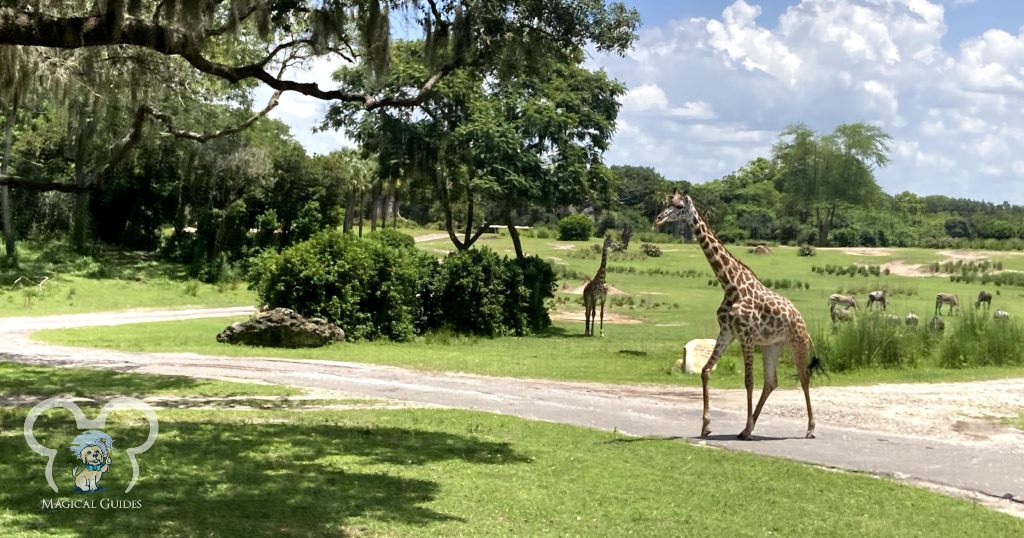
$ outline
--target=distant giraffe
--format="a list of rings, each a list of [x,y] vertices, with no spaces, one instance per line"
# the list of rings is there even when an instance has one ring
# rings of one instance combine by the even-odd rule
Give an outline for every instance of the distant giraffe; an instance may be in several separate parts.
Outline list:
[[[984,303],[987,309],[991,307],[992,294],[983,290],[979,293],[978,298],[975,304],[976,309],[979,308]]]
[[[941,315],[941,308],[944,304],[949,306],[948,314],[951,316],[954,308],[959,312],[960,303],[957,295],[946,293],[939,293],[936,295],[935,312],[935,316]]]
[[[868,298],[867,310],[871,310],[873,305],[876,303],[880,303],[884,311],[887,309],[887,304],[886,295],[884,290],[878,290],[869,293]]]
[[[603,245],[601,263],[596,275],[584,286],[583,295],[585,311],[585,336],[593,336],[593,327],[595,320],[595,316],[598,303],[600,304],[600,335],[604,337],[603,326],[603,316],[605,303],[607,295],[606,274],[606,269],[608,250],[612,243],[611,236],[606,236]]]
[[[720,329],[713,352],[702,370],[703,406],[702,437],[710,435],[709,390],[709,375],[733,339],[740,339],[744,361],[747,398],[747,420],[745,429],[737,436],[741,439],[751,439],[751,433],[767,398],[778,385],[776,367],[785,346],[790,345],[805,398],[808,420],[807,438],[813,438],[815,426],[809,394],[810,368],[819,366],[817,357],[807,364],[808,350],[812,343],[804,319],[791,302],[763,285],[750,268],[729,253],[698,212],[689,196],[676,192],[668,198],[668,206],[655,219],[655,226],[675,221],[683,221],[691,227],[714,273],[723,288],[725,296],[717,312]],[[761,346],[764,363],[764,385],[756,410],[752,404],[753,378],[753,357],[755,346]]]

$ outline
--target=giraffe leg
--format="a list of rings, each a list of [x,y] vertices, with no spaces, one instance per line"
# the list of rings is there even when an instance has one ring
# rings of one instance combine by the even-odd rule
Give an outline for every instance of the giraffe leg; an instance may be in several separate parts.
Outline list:
[[[706,437],[710,434],[709,391],[709,379],[711,371],[717,363],[727,347],[732,342],[733,337],[730,331],[723,329],[718,336],[715,347],[708,361],[704,366],[701,373],[703,398],[703,409],[701,437]]]
[[[585,318],[585,336],[591,336],[591,328],[590,324],[591,320],[591,315],[590,302],[585,296],[584,300]]]
[[[746,391],[747,413],[746,427],[737,437],[743,440],[750,440],[754,422],[752,417],[753,413],[752,395],[753,387],[753,358],[754,346],[752,342],[742,341],[742,352],[744,360],[744,378]]]
[[[603,325],[603,319],[605,302],[605,298],[602,298],[600,308],[600,336],[602,337],[604,336]]]
[[[777,365],[783,349],[783,343],[776,345],[763,347],[764,383],[762,392],[753,414],[753,423],[755,426],[760,413],[768,397],[778,385],[777,376]]]
[[[792,349],[794,358],[805,399],[808,418],[808,428],[805,438],[810,439],[815,438],[815,425],[809,392],[809,384],[810,374],[808,369],[806,344],[803,341],[797,340],[792,343]]]

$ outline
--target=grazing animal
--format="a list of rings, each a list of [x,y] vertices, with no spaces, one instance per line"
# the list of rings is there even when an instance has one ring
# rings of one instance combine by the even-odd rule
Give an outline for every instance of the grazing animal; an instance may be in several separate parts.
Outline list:
[[[846,308],[853,307],[856,311],[859,307],[854,296],[850,296],[839,294],[839,293],[830,295],[828,304],[830,310],[834,309],[836,305],[842,305]]]
[[[887,307],[886,295],[884,290],[877,290],[869,293],[868,297],[868,301],[867,310],[871,310],[873,305],[876,303],[880,303],[884,311]]]
[[[977,300],[975,304],[976,309],[981,307],[980,306],[984,303],[987,309],[991,307],[992,294],[987,292],[983,290],[979,294]]]
[[[919,323],[919,319],[917,315],[913,312],[909,312],[905,319],[906,326],[911,326],[916,327]]]
[[[885,316],[887,320],[891,323],[896,325],[901,324],[902,320],[901,319],[898,315],[893,314]]]
[[[809,392],[810,371],[821,364],[815,356],[808,365],[808,352],[812,342],[804,319],[792,303],[762,284],[752,270],[732,255],[714,234],[688,195],[675,192],[668,198],[667,207],[655,218],[654,225],[659,226],[669,222],[683,221],[690,226],[724,292],[724,298],[716,313],[720,329],[713,352],[701,372],[703,395],[702,438],[710,435],[709,388],[709,375],[733,339],[740,341],[744,358],[744,377],[747,396],[747,418],[745,427],[738,437],[749,440],[765,401],[778,384],[776,368],[785,346],[790,345],[805,399],[808,421],[806,438],[813,438],[815,426]],[[764,386],[755,410],[752,403],[753,383],[753,359],[756,346],[760,346],[763,354]]]
[[[849,310],[843,309],[831,309],[830,313],[833,323],[841,322],[852,321],[853,315]]]
[[[993,315],[994,319],[999,320],[1008,320],[1009,318],[1009,314],[1006,310],[999,309]]]
[[[603,320],[604,308],[607,296],[607,285],[605,279],[608,250],[612,243],[612,238],[609,236],[605,238],[602,249],[602,256],[600,265],[595,277],[586,284],[583,291],[583,295],[585,311],[585,336],[594,336],[593,329],[596,315],[597,305],[600,304],[600,335],[604,337],[603,326]]]
[[[936,296],[935,311],[935,315],[941,315],[941,307],[944,305],[949,305],[948,314],[951,316],[954,308],[959,312],[960,303],[957,295],[945,293],[938,293]]]
[[[944,331],[945,325],[944,321],[937,315],[932,318],[932,319],[929,325],[931,330],[938,332]]]
[[[759,255],[769,255],[773,252],[767,245],[761,244],[754,247],[748,248],[748,253]]]

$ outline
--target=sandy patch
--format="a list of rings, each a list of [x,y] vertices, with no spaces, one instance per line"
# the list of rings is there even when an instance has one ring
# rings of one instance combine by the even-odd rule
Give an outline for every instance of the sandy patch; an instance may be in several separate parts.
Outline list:
[[[415,237],[414,241],[418,243],[421,242],[426,242],[444,239],[449,237],[447,233],[436,233],[420,236]]]
[[[888,269],[891,275],[910,277],[925,277],[940,276],[928,270],[928,264],[909,264],[899,260],[886,263],[881,266],[883,271]]]
[[[822,250],[839,250],[844,253],[849,255],[864,256],[890,256],[894,253],[891,249],[878,247],[862,247],[858,248],[840,248],[836,249],[830,248],[825,248]]]
[[[557,250],[571,250],[576,248],[576,245],[572,244],[552,243],[548,245]]]
[[[609,324],[640,324],[644,322],[639,319],[630,317],[625,315],[612,312],[606,310],[604,314],[604,323]],[[560,321],[585,322],[585,313],[582,311],[555,311],[550,314],[551,320]]]
[[[587,283],[584,283],[572,289],[561,290],[565,293],[578,295],[582,295],[585,287]],[[621,290],[611,285],[607,285],[607,295],[628,295],[628,293]]]

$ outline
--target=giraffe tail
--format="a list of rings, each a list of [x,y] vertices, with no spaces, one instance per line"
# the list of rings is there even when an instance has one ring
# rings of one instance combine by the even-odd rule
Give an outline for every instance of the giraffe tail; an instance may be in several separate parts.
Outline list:
[[[824,361],[817,356],[813,356],[807,367],[809,376],[813,379],[816,375],[820,377],[820,376],[824,375],[828,379],[828,373],[825,367]]]

